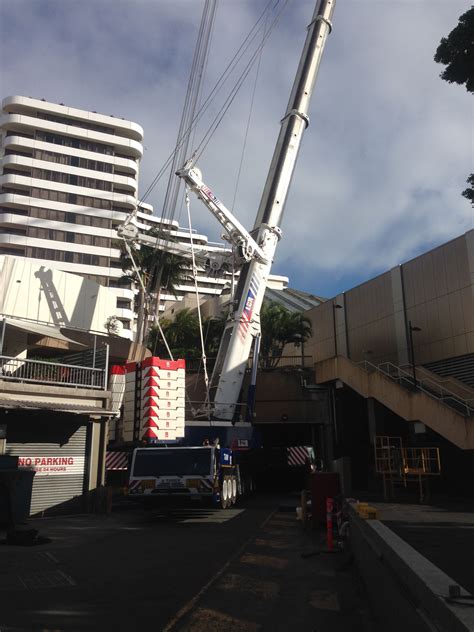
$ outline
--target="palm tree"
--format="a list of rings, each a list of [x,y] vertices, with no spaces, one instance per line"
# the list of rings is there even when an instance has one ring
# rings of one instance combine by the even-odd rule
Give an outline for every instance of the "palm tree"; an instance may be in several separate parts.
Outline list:
[[[312,328],[311,321],[301,313],[295,312],[291,312],[283,306],[274,302],[270,301],[263,304],[260,317],[261,323],[260,366],[263,368],[273,368],[277,366],[280,360],[285,345],[291,343],[298,345],[303,344],[312,336]]]
[[[135,282],[138,287],[138,294],[135,309],[138,315],[137,326],[137,341],[144,341],[146,334],[146,329],[152,301],[150,295],[154,296],[155,310],[158,311],[162,291],[167,290],[177,298],[177,286],[181,283],[192,278],[188,263],[185,258],[147,245],[141,245],[139,248],[131,244],[130,249],[136,266],[140,274],[141,282],[135,270],[131,259],[123,242],[119,240],[117,244],[121,251],[121,261],[122,269],[126,274],[121,278]],[[147,234],[158,239],[173,241],[168,232],[153,227]],[[144,293],[142,285],[147,289],[148,296]]]

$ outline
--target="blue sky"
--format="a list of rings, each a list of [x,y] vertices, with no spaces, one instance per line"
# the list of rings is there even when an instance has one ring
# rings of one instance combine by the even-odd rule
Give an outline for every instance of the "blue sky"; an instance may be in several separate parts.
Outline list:
[[[334,13],[334,30],[328,40],[311,107],[311,124],[306,132],[282,223],[283,238],[279,245],[273,271],[290,277],[290,286],[329,297],[474,227],[474,214],[469,202],[460,196],[467,177],[473,170],[473,98],[463,87],[446,83],[438,77],[443,68],[432,60],[439,41],[455,27],[459,16],[470,7],[470,1],[406,0],[339,0]],[[2,30],[0,40],[1,96],[20,94],[131,119],[141,124],[145,131],[145,150],[141,168],[141,188],[144,192],[174,147],[203,4],[197,0],[0,0]],[[314,4],[313,0],[292,0],[262,54],[235,213],[245,226],[252,227],[269,165]],[[199,162],[205,181],[229,207],[234,196],[255,76],[253,72]],[[206,95],[265,6],[267,0],[220,0],[204,88]],[[221,229],[196,199],[192,201],[193,227],[218,241]],[[163,179],[147,199],[159,214],[167,179]],[[195,139],[200,139],[209,124],[209,117],[198,128]],[[183,211],[179,222],[186,224]]]

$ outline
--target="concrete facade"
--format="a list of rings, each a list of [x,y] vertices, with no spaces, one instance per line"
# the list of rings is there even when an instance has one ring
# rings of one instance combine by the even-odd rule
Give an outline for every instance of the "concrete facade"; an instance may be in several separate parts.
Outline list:
[[[366,360],[375,364],[388,361],[400,366],[410,364],[409,351],[409,323],[421,331],[413,331],[413,344],[417,365],[474,353],[474,229],[438,247],[339,295],[306,313],[313,325],[313,337],[305,344],[305,352],[312,355],[314,361],[318,362],[337,355],[342,355],[356,362]]]

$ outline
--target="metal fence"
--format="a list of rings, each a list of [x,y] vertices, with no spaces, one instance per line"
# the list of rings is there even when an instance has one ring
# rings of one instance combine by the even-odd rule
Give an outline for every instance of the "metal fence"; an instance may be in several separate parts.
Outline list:
[[[0,356],[0,380],[7,380],[17,382],[23,382],[82,388],[88,388],[105,390],[107,386],[107,368],[94,368],[61,363],[17,358],[16,357]]]
[[[459,396],[430,378],[417,378],[415,383],[411,372],[389,362],[385,362],[378,365],[373,364],[367,361],[356,363],[369,372],[377,372],[382,374],[396,382],[401,386],[410,390],[423,392],[427,395],[454,409],[458,412],[465,416],[470,416],[474,414],[474,400],[470,398],[463,398]]]

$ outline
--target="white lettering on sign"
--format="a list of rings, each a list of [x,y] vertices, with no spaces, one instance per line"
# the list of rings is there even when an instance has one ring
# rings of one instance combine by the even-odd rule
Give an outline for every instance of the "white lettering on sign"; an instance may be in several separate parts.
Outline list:
[[[28,457],[18,456],[18,464],[19,468],[32,469],[36,471],[36,476],[41,475],[66,475],[79,473],[83,473],[84,469],[85,460],[84,456],[39,456]]]

